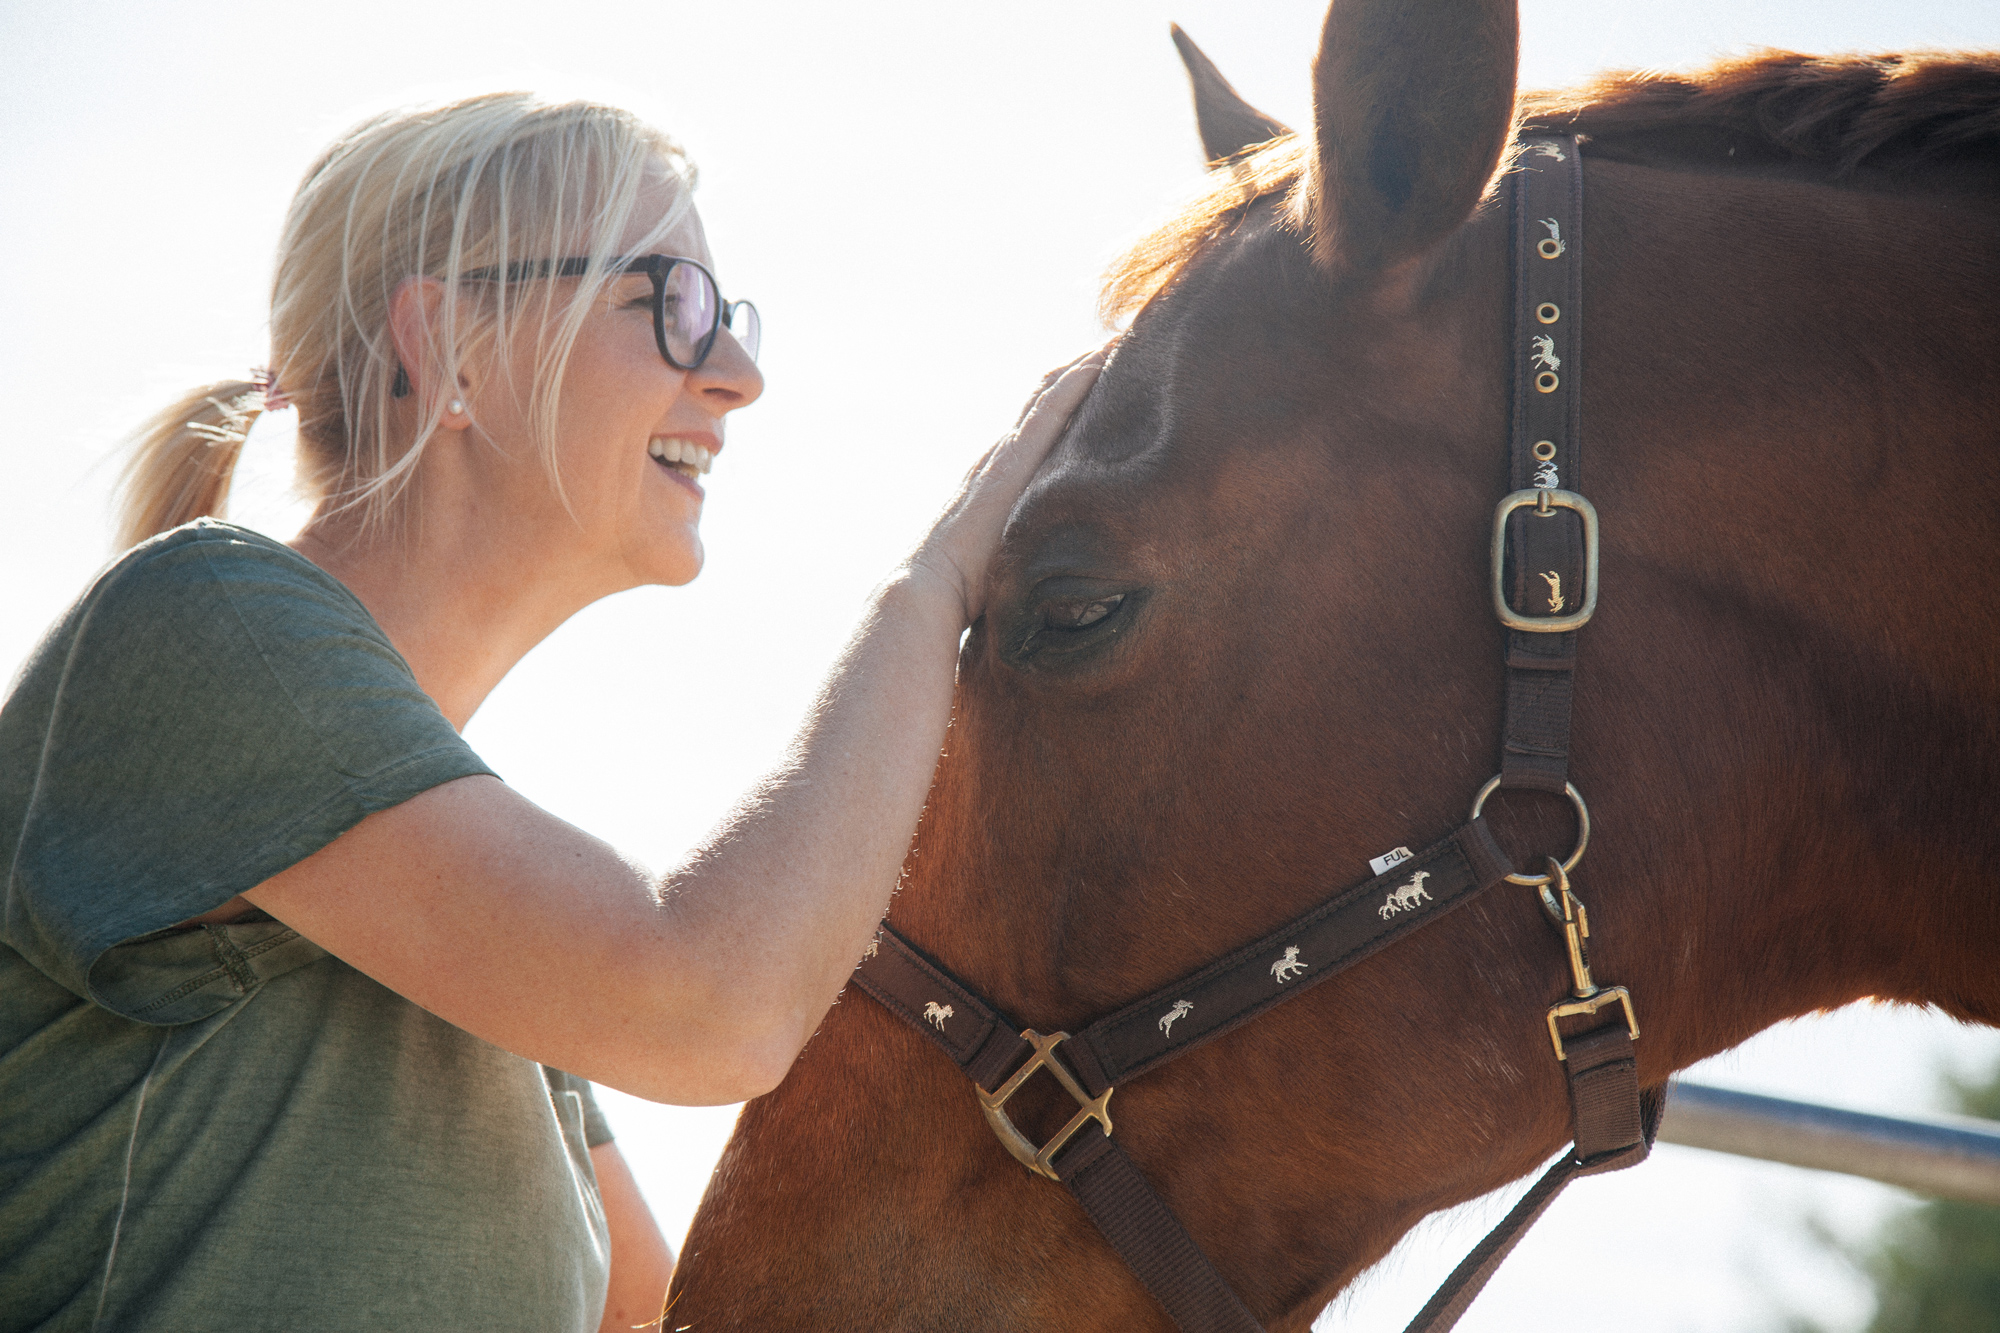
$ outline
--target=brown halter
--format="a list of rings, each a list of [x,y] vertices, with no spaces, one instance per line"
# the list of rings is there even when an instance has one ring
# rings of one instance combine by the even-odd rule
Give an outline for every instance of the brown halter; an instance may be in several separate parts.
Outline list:
[[[1027,1167],[1064,1185],[1183,1333],[1263,1333],[1257,1322],[1114,1138],[1109,1102],[1116,1087],[1179,1054],[1221,1035],[1412,932],[1501,881],[1534,887],[1567,946],[1574,996],[1548,1011],[1548,1036],[1570,1084],[1575,1142],[1459,1267],[1411,1324],[1408,1333],[1446,1333],[1525,1232],[1573,1177],[1636,1165],[1651,1151],[1665,1090],[1640,1094],[1633,1045],[1640,1031],[1626,989],[1594,985],[1587,960],[1588,918],[1568,878],[1589,843],[1588,808],[1566,775],[1576,637],[1597,606],[1598,524],[1592,505],[1578,493],[1582,171],[1575,138],[1524,138],[1512,176],[1514,324],[1510,491],[1495,511],[1492,551],[1493,604],[1506,632],[1502,770],[1476,794],[1468,822],[1440,842],[1325,900],[1284,927],[1071,1034],[1024,1031],[886,923],[854,977],[864,990],[942,1047],[975,1084],[983,1112],[1003,1146]],[[1566,862],[1550,857],[1545,875],[1516,874],[1480,816],[1487,797],[1501,786],[1567,795],[1578,815],[1579,839]],[[1047,1143],[1036,1147],[1009,1120],[1004,1105],[1025,1080],[1045,1069],[1079,1105],[1074,1117]],[[1612,1021],[1565,1033],[1562,1020],[1597,1017],[1610,1008]]]

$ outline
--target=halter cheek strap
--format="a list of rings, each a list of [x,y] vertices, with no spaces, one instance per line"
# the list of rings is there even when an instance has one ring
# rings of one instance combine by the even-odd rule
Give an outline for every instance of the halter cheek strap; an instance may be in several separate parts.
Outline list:
[[[1535,888],[1569,948],[1573,996],[1548,1012],[1548,1033],[1569,1085],[1575,1143],[1461,1265],[1411,1324],[1408,1333],[1446,1333],[1529,1227],[1571,1179],[1643,1161],[1657,1130],[1665,1092],[1639,1092],[1633,1042],[1639,1033],[1628,993],[1593,982],[1587,960],[1588,919],[1568,877],[1588,841],[1588,811],[1568,777],[1569,716],[1577,633],[1596,605],[1596,515],[1580,493],[1579,366],[1581,170],[1574,138],[1525,139],[1512,190],[1515,273],[1514,405],[1509,466],[1514,488],[1495,513],[1492,574],[1494,607],[1507,628],[1501,773],[1477,796],[1470,821],[1442,841],[1359,884],[1335,893],[1289,924],[1071,1034],[1024,1030],[886,923],[854,977],[858,986],[938,1045],[976,1085],[981,1108],[1004,1148],[1026,1167],[1064,1185],[1182,1333],[1263,1333],[1261,1326],[1114,1137],[1112,1097],[1118,1086],[1317,985],[1504,880]],[[1542,875],[1521,875],[1510,865],[1479,814],[1488,795],[1501,786],[1569,795],[1582,825],[1576,850]],[[1008,1117],[1007,1102],[1027,1080],[1046,1073],[1070,1095],[1077,1109],[1050,1141],[1036,1145]]]

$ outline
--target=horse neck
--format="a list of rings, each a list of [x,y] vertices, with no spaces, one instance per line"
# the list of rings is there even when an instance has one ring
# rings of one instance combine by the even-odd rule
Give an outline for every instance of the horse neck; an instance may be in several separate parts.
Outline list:
[[[1588,172],[1585,250],[1585,486],[1605,513],[1605,610],[1584,639],[1575,755],[1636,845],[1607,822],[1599,890],[1631,908],[1634,949],[1618,948],[1619,963],[1656,995],[1654,1059],[1678,1068],[1784,1018],[1868,995],[1937,1005],[1960,1017],[2000,1023],[1999,821],[1990,814],[2000,797],[2000,561],[2000,429],[2000,213],[1988,199],[1671,172],[1601,161]]]

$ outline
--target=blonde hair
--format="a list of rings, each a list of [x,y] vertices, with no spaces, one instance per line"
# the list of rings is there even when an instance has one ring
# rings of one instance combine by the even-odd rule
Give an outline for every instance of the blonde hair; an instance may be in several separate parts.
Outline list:
[[[389,402],[403,368],[388,331],[391,297],[408,277],[439,279],[443,296],[428,327],[426,386],[449,384],[472,358],[510,365],[524,332],[536,339],[527,406],[538,448],[560,495],[555,442],[559,384],[584,319],[614,274],[606,263],[630,223],[648,179],[665,179],[673,202],[632,253],[651,251],[690,211],[694,170],[676,142],[623,110],[591,102],[546,103],[524,93],[502,93],[373,117],[338,138],[308,170],[292,202],[280,241],[271,295],[271,380],[299,415],[300,482],[314,502],[359,510],[366,525],[386,522],[443,417],[446,394],[428,393],[417,402],[420,425],[410,440],[395,438]],[[152,418],[135,435],[121,482],[118,538],[122,547],[204,515],[222,515],[232,473],[251,425],[267,403],[262,382],[249,379],[205,384]],[[589,271],[572,283],[539,278],[538,261],[588,255]],[[493,270],[493,279],[466,283],[463,274]]]

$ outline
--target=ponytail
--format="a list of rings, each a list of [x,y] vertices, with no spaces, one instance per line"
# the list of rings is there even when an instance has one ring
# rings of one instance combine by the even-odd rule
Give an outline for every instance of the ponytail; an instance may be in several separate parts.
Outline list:
[[[118,508],[118,547],[122,550],[198,517],[223,516],[231,478],[252,423],[263,408],[262,386],[250,380],[228,380],[199,387],[147,421],[131,439],[132,453],[121,474]]]

